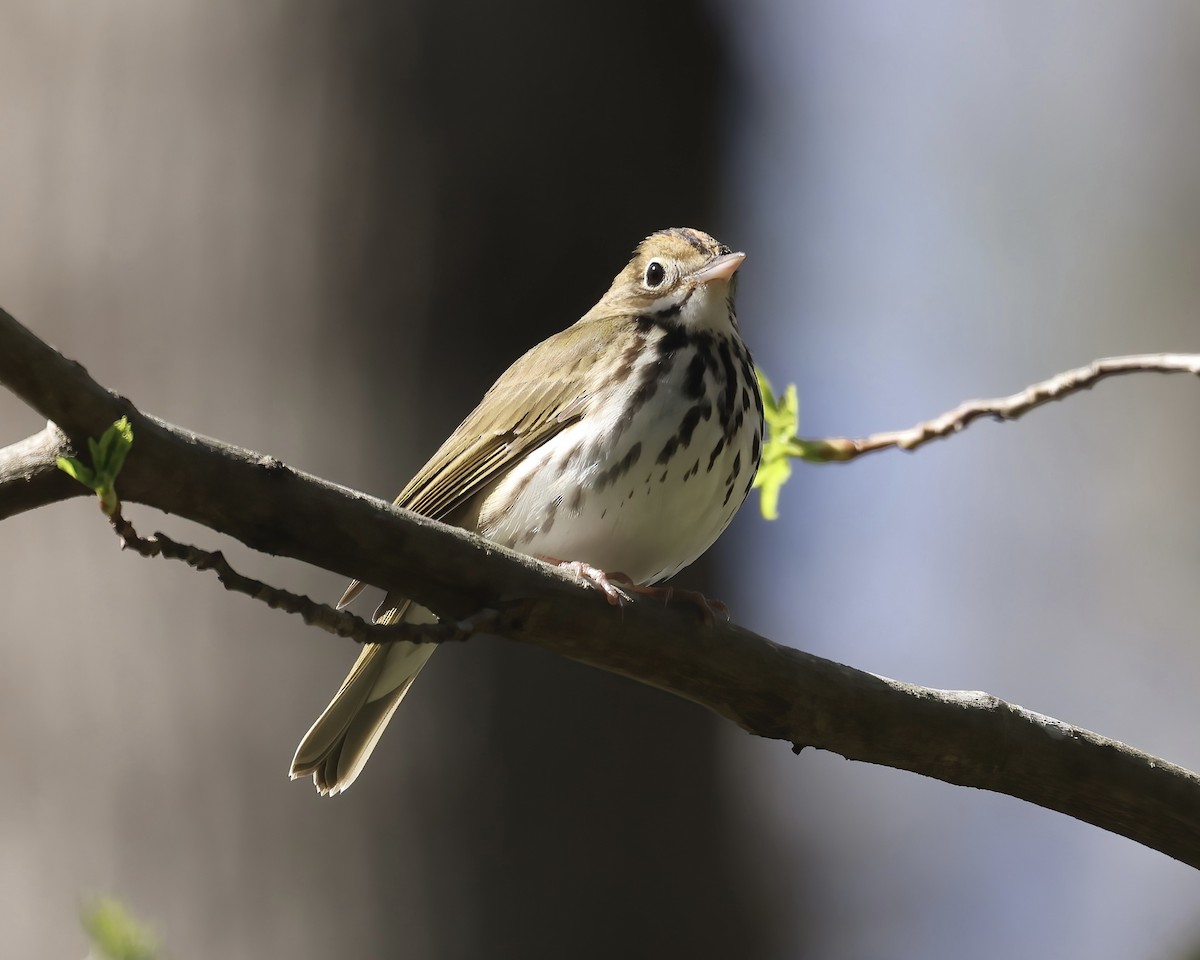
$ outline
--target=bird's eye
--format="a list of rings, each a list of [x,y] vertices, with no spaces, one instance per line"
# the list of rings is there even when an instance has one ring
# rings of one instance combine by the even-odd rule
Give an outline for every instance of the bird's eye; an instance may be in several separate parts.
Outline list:
[[[645,272],[645,283],[647,287],[655,288],[661,285],[665,278],[666,274],[665,268],[661,262],[657,260],[652,260],[648,265]]]

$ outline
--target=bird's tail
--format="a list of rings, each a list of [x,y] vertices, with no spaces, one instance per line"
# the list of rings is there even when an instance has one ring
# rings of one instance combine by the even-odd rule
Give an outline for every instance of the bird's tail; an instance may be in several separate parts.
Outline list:
[[[321,795],[334,795],[347,789],[360,774],[395,710],[437,645],[399,641],[391,644],[367,644],[337,693],[300,742],[291,765],[290,776],[294,779],[311,774],[317,790]],[[376,614],[376,622],[433,622],[434,618],[428,611],[407,601],[394,602],[389,596]]]

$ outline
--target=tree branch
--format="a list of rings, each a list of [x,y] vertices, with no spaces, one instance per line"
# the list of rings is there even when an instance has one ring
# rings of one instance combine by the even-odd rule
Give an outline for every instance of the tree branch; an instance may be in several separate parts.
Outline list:
[[[0,382],[59,426],[0,451],[0,518],[86,492],[82,486],[53,476],[53,457],[82,448],[123,414],[133,422],[135,445],[118,482],[121,497],[184,516],[235,537],[256,550],[284,555],[379,585],[397,587],[444,618],[457,620],[495,609],[486,629],[640,681],[701,704],[757,735],[833,751],[844,757],[904,769],[952,783],[1001,792],[1076,817],[1200,868],[1200,776],[1111,740],[980,693],[936,690],[891,680],[782,646],[733,625],[702,627],[690,615],[642,601],[617,609],[555,568],[355,492],[292,470],[277,460],[207,439],[149,416],[95,382],[82,367],[60,356],[0,309]]]
[[[802,451],[796,454],[811,462],[849,461],[863,455],[891,448],[913,451],[931,441],[946,438],[960,432],[978,419],[987,418],[1003,422],[1014,421],[1034,409],[1091,388],[1104,379],[1137,373],[1177,374],[1184,373],[1200,377],[1200,354],[1180,354],[1161,353],[1104,358],[1075,369],[1062,372],[1006,397],[966,401],[949,411],[905,429],[876,433],[863,438],[830,438],[798,441]]]
[[[56,457],[75,453],[66,436],[51,422],[41,432],[0,450],[0,519],[33,509],[39,506],[85,493],[81,486],[56,467]]]

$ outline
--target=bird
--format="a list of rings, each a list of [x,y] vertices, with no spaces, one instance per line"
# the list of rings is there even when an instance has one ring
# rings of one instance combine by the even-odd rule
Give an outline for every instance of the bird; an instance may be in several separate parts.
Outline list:
[[[734,303],[736,273],[746,257],[699,230],[679,227],[655,232],[642,241],[601,299],[572,325],[536,345],[509,367],[394,501],[397,506],[472,531],[509,548],[565,566],[616,604],[638,593],[667,593],[655,586],[699,558],[723,532],[749,493],[760,459],[764,433],[763,404],[751,355],[740,334]],[[393,714],[437,645],[399,642],[366,645],[339,690],[300,742],[289,770],[292,780],[310,775],[321,795],[341,794],[357,779]],[[434,622],[432,614],[392,590],[373,615],[376,623]],[[338,609],[352,601],[365,585],[356,579],[345,591]]]

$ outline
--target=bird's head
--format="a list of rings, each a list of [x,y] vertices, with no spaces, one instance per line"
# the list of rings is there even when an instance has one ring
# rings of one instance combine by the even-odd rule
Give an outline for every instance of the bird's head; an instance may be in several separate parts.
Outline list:
[[[611,287],[589,315],[627,314],[679,325],[695,331],[727,332],[736,322],[733,302],[736,272],[745,258],[745,253],[734,252],[707,234],[691,228],[670,228],[650,235],[639,244],[630,262],[616,277]]]

